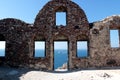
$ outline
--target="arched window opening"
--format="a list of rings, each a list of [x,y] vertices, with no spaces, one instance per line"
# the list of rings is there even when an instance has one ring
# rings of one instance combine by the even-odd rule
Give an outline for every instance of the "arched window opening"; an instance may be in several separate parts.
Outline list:
[[[56,15],[56,26],[66,26],[67,22],[67,16],[66,12],[67,12],[65,7],[61,6],[62,7],[57,8],[55,15]]]
[[[56,12],[56,25],[58,26],[63,25],[61,26],[66,26],[66,12]]]

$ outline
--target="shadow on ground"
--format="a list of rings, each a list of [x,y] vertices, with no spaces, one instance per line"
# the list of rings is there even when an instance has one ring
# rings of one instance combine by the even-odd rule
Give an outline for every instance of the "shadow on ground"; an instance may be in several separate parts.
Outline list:
[[[20,77],[27,73],[31,71],[36,71],[34,70],[22,68],[12,68],[4,66],[0,66],[0,80],[20,80]]]

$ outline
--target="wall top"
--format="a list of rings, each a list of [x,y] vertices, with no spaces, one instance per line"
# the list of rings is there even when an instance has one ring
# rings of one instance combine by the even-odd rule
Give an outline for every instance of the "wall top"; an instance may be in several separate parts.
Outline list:
[[[88,29],[89,27],[88,21],[86,16],[82,8],[78,5],[70,0],[52,0],[50,1],[40,10],[35,19],[34,26],[35,27],[41,27],[42,29],[47,28],[51,28],[49,27],[54,28],[56,28],[56,26],[60,26],[56,24],[56,13],[59,12],[65,12],[66,14],[66,26],[65,24],[66,28],[70,27],[69,28],[71,27],[73,30],[76,25],[78,29],[79,28],[83,28]],[[61,19],[62,21],[62,18]]]
[[[5,19],[1,19],[0,22],[0,26],[3,25],[1,26],[5,25],[9,25],[7,26],[12,25],[27,25],[25,26],[29,25],[30,25],[30,24],[18,19],[11,18],[7,18]]]

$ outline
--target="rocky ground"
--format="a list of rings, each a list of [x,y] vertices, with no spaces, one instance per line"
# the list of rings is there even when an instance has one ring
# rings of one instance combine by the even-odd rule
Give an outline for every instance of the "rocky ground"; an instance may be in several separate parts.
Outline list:
[[[70,71],[66,71],[62,69],[62,71],[58,70],[59,71],[47,72],[34,70],[24,69],[19,69],[4,67],[0,67],[0,80],[119,80],[120,78],[120,69],[116,69],[104,70],[84,70]]]

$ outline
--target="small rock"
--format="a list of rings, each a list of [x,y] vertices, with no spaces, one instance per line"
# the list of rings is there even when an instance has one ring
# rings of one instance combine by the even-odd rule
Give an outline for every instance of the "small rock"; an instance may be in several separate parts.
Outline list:
[[[59,69],[67,69],[67,63],[65,63],[60,67],[57,68]]]
[[[104,73],[103,77],[107,77],[107,78],[111,77],[109,74],[105,73]]]

